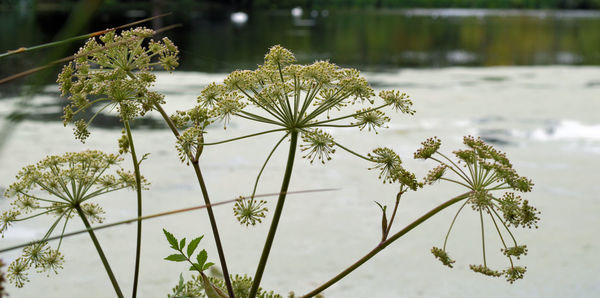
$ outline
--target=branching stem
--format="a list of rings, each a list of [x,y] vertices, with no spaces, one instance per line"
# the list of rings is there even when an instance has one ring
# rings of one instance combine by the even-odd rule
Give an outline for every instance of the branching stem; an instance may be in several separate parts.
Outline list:
[[[303,298],[307,298],[312,297],[320,293],[346,276],[359,267],[378,253],[392,243],[434,215],[448,207],[468,197],[471,192],[468,192],[451,199],[436,207],[408,225],[403,229],[392,236],[387,240],[379,244],[372,250],[363,257],[346,269],[322,285],[302,297]]]

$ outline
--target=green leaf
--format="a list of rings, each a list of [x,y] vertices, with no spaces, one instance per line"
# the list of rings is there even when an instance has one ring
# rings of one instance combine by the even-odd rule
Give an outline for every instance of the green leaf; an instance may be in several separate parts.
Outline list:
[[[170,233],[164,229],[163,230],[163,231],[166,237],[172,248],[177,250],[178,248],[177,239]]]
[[[189,244],[187,248],[187,256],[190,257],[194,252],[201,240],[202,240],[203,236],[200,236],[200,237],[193,239]]]
[[[193,264],[194,265],[190,266],[189,271],[195,271],[202,272],[199,270],[203,268],[197,264],[193,263]]]
[[[203,249],[197,256],[197,261],[200,268],[202,268],[207,259],[207,254],[206,250]]]
[[[181,239],[181,240],[179,244],[179,250],[183,250],[183,249],[185,246],[186,238],[185,238]]]
[[[211,262],[209,262],[205,264],[204,265],[202,268],[203,271],[209,268],[215,264]]]
[[[186,261],[187,260],[185,256],[181,254],[172,254],[165,258],[165,260],[173,261],[178,262]]]

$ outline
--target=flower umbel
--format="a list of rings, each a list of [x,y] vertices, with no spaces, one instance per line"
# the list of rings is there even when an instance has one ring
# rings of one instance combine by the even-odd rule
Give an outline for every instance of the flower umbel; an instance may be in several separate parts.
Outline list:
[[[442,249],[433,247],[432,252],[436,258],[440,259],[444,265],[451,267],[452,261],[447,257],[446,248],[449,235],[459,214],[467,204],[471,205],[472,209],[479,214],[482,239],[483,265],[470,265],[471,270],[486,275],[496,277],[504,275],[509,283],[522,278],[526,267],[515,266],[514,261],[527,253],[526,245],[518,245],[517,241],[509,227],[537,227],[539,212],[526,201],[522,200],[512,192],[507,192],[500,196],[495,193],[511,189],[516,191],[529,192],[534,184],[528,179],[517,174],[505,154],[497,150],[480,139],[469,136],[465,136],[464,143],[469,149],[457,150],[453,152],[458,159],[457,163],[438,151],[442,143],[436,138],[431,138],[422,143],[423,147],[415,153],[415,158],[426,159],[431,159],[440,164],[431,171],[425,179],[428,183],[439,180],[446,180],[465,187],[470,191],[455,216],[446,235]],[[484,214],[488,216],[493,224],[495,232],[500,238],[502,245],[501,251],[507,257],[510,266],[505,270],[501,271],[490,269],[487,264],[484,222]]]
[[[83,152],[67,153],[61,156],[49,156],[34,165],[24,167],[17,175],[17,181],[8,187],[5,193],[6,198],[15,198],[11,204],[13,209],[5,211],[0,218],[2,222],[0,229],[2,234],[14,223],[31,219],[44,215],[53,216],[55,220],[41,240],[24,248],[23,255],[12,263],[9,267],[9,278],[16,286],[21,287],[28,281],[27,274],[28,269],[32,267],[37,268],[41,272],[58,272],[65,260],[59,250],[62,243],[62,237],[55,249],[49,247],[46,240],[58,229],[62,236],[69,220],[76,216],[83,216],[82,220],[93,222],[102,222],[104,212],[99,205],[89,201],[97,196],[125,188],[135,188],[135,179],[132,174],[121,169],[118,164],[123,160],[116,155],[103,153],[99,151],[88,150]]]
[[[268,212],[268,208],[265,206],[267,202],[263,200],[258,201],[253,198],[251,199],[245,199],[241,197],[235,202],[234,209],[234,214],[240,223],[247,226],[250,225],[256,225],[256,223],[261,223],[266,216],[266,212]]]
[[[143,46],[143,41],[155,34],[153,30],[142,28],[137,28],[116,33],[112,31],[97,38],[90,38],[76,55],[76,59],[64,67],[57,80],[63,97],[67,95],[70,102],[65,108],[63,117],[65,126],[71,122],[75,123],[75,137],[83,141],[89,136],[88,127],[100,111],[108,109],[117,109],[122,120],[129,120],[145,114],[163,101],[163,96],[149,90],[156,78],[151,72],[154,68],[158,67],[169,71],[178,66],[178,50],[168,38],[164,38],[160,41],[149,40],[148,46]],[[96,104],[102,105],[89,120],[75,119],[76,115],[86,111]]]

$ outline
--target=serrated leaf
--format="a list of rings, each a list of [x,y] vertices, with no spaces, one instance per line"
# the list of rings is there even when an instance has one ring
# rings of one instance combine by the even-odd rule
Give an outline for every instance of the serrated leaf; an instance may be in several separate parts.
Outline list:
[[[183,250],[183,249],[185,246],[186,238],[185,238],[181,239],[181,240],[179,244],[179,250]]]
[[[170,233],[164,229],[163,230],[163,231],[168,241],[172,248],[177,250],[178,248],[178,242],[176,238]]]
[[[181,254],[172,254],[165,258],[165,260],[173,261],[178,262],[186,261],[187,260],[185,256]]]
[[[202,268],[203,271],[209,268],[215,264],[211,262],[209,262],[205,264],[204,265]]]
[[[197,256],[197,262],[200,268],[202,268],[207,259],[207,254],[206,250],[203,249]]]
[[[196,238],[192,240],[189,244],[187,248],[187,256],[190,257],[192,257],[191,256],[197,247],[201,240],[202,240],[203,236]]]

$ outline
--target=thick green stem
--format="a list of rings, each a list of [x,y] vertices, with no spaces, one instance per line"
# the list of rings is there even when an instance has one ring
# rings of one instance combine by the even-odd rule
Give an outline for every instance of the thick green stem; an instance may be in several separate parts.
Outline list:
[[[199,183],[200,185],[206,207],[208,213],[213,235],[214,237],[216,246],[219,256],[220,263],[223,271],[223,275],[225,283],[227,288],[228,294],[230,298],[235,298],[232,285],[230,279],[230,277],[226,263],[226,261],[220,238],[218,229],[216,221],[211,204],[207,190],[200,168],[197,160],[191,162],[194,169]]]
[[[225,259],[225,257],[220,238],[217,226],[209,196],[199,165],[197,157],[195,157],[191,162],[196,174],[198,181],[200,185],[206,207],[209,217],[214,238],[219,256],[221,266],[223,271],[224,279],[227,288],[228,294],[230,298],[235,298],[228,270]],[[166,122],[176,138],[179,138],[180,135],[175,125],[164,110],[160,104],[156,104],[155,106]]]
[[[274,214],[273,213],[273,218],[261,256],[254,278],[253,284],[248,298],[255,298],[257,293],[272,245],[281,215],[287,192],[290,180],[294,162],[298,136],[298,131],[291,131],[291,139],[287,163],[283,181],[281,187],[280,193]]]
[[[124,297],[116,279],[108,262],[105,256],[98,240],[95,235],[91,226],[80,206],[78,206],[74,209],[76,209],[86,228],[99,255],[107,273],[112,284],[118,297]]]
[[[411,223],[403,229],[392,236],[387,240],[380,243],[372,250],[363,257],[346,269],[319,287],[301,297],[304,298],[313,297],[337,282],[359,267],[374,256],[393,242],[401,237],[434,215],[448,207],[468,197],[469,193],[466,193],[449,200],[438,206]]]
[[[129,141],[130,151],[132,158],[135,173],[136,181],[137,203],[137,214],[138,218],[142,216],[142,202],[141,175],[139,167],[139,163],[136,154],[133,140],[130,127],[128,120],[124,120],[124,125],[126,129],[127,136]],[[138,220],[137,223],[136,249],[135,262],[133,285],[132,298],[135,298],[137,294],[137,290],[139,275],[141,252],[142,223],[142,220]]]

